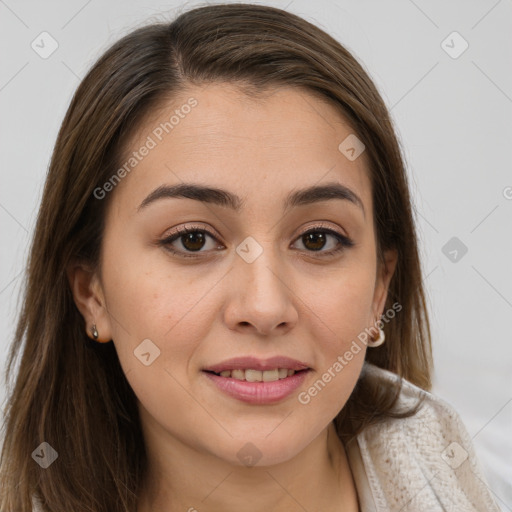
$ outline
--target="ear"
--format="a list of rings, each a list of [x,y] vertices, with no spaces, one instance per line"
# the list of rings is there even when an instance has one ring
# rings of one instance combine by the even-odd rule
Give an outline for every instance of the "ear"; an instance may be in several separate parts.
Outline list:
[[[91,338],[92,325],[96,325],[99,336],[96,341],[103,342],[112,340],[111,329],[110,316],[105,306],[105,301],[103,289],[97,273],[88,266],[80,263],[72,263],[67,270],[67,275],[76,306],[85,320],[87,335]]]
[[[390,282],[396,267],[398,259],[398,253],[396,249],[388,249],[383,253],[384,262],[379,261],[378,265],[375,290],[373,301],[373,312],[374,318],[371,320],[379,319],[384,312],[383,310],[386,302]]]

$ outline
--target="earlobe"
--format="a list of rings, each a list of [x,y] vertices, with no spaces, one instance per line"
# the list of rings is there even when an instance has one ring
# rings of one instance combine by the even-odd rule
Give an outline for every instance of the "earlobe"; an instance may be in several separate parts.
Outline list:
[[[77,307],[84,319],[86,332],[89,338],[99,342],[107,342],[112,339],[111,332],[110,319],[107,311],[104,305],[105,301],[102,287],[96,272],[86,265],[78,263],[74,263],[67,268],[67,275],[74,301]]]

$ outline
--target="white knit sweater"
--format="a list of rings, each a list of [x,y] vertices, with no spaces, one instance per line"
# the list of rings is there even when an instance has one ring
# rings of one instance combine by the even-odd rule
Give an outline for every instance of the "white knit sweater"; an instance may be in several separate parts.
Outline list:
[[[347,445],[347,455],[354,476],[362,512],[500,512],[491,494],[475,455],[471,440],[459,416],[452,407],[437,397],[404,380],[399,406],[412,405],[422,394],[425,398],[422,408],[412,417],[401,419],[388,419],[381,423],[367,428]],[[365,362],[364,370],[375,376],[391,380],[399,379],[397,375]]]

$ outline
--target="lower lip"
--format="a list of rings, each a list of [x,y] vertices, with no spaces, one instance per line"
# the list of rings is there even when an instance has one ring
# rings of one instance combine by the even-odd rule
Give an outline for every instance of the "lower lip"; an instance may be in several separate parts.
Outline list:
[[[290,396],[303,382],[310,370],[304,370],[297,372],[291,376],[271,382],[249,382],[227,377],[220,376],[213,373],[203,372],[220,390],[232,397],[244,402],[254,404],[269,404],[278,402]]]

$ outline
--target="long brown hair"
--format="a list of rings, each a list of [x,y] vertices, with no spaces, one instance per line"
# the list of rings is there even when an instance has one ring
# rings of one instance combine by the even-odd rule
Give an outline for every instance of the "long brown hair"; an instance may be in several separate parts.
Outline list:
[[[120,166],[125,146],[147,115],[189,85],[223,81],[235,84],[251,95],[280,86],[292,86],[320,95],[338,109],[364,144],[369,159],[378,252],[394,247],[398,252],[398,265],[391,281],[385,310],[398,301],[402,308],[395,318],[384,326],[386,344],[368,351],[365,359],[426,389],[430,389],[431,355],[430,332],[409,189],[401,153],[387,109],[366,71],[341,44],[312,24],[291,13],[272,7],[241,4],[204,6],[185,12],[172,22],[157,22],[133,31],[111,46],[99,59],[79,85],[60,128],[50,164],[27,267],[22,307],[8,362],[6,383],[13,373],[16,360],[21,359],[5,410],[4,437],[0,470],[0,510],[23,512],[31,510],[33,497],[44,511],[134,512],[146,464],[144,444],[134,394],[121,369],[113,343],[93,343],[86,337],[84,321],[74,303],[66,271],[72,261],[83,261],[97,268],[108,197],[99,202],[92,191],[106,182]],[[334,422],[341,439],[347,440],[370,423],[397,413],[393,409],[399,388],[376,386],[361,378],[347,403]],[[45,470],[33,461],[31,453],[45,441],[58,452],[58,460]]]

